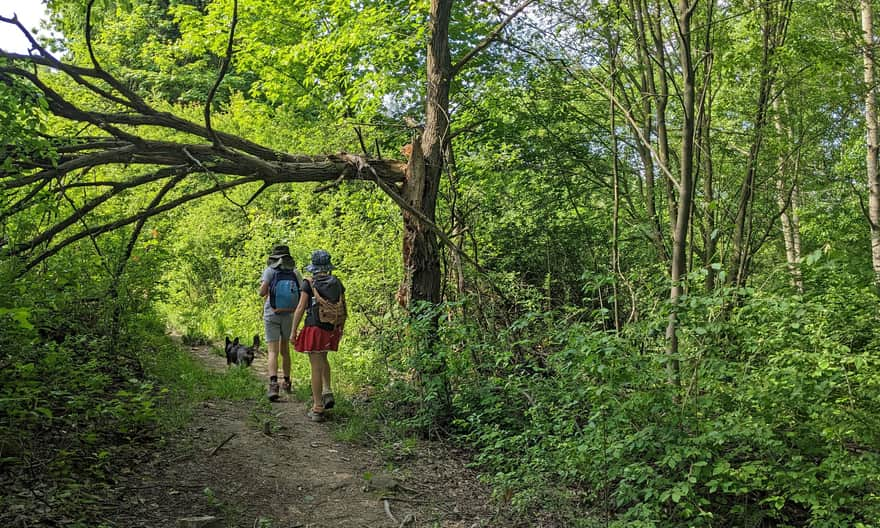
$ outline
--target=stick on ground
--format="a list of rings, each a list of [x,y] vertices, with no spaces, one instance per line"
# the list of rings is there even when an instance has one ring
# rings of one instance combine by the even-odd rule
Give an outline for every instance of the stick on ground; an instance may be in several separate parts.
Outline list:
[[[218,445],[214,448],[212,450],[209,454],[209,456],[212,456],[216,454],[216,452],[232,439],[232,438],[236,436],[236,433],[232,433],[231,435],[224,440]]]

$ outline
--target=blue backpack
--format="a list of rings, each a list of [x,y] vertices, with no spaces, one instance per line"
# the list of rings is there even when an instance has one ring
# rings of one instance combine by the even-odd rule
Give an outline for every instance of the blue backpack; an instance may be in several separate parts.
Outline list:
[[[299,302],[301,291],[301,286],[295,271],[291,269],[278,269],[275,274],[270,284],[269,290],[270,306],[276,313],[293,312],[296,308]]]

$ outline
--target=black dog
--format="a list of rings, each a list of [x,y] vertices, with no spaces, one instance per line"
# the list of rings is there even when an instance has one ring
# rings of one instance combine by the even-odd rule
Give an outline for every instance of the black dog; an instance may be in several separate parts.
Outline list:
[[[254,359],[255,354],[257,353],[259,345],[259,337],[255,334],[253,344],[250,348],[240,344],[238,336],[232,342],[227,335],[225,342],[225,350],[227,361],[227,365],[234,364],[238,364],[246,366],[250,366]]]

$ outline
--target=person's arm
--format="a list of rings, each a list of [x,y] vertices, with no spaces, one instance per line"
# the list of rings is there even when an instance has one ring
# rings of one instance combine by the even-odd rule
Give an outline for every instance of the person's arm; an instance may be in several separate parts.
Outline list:
[[[301,290],[298,304],[294,312],[292,324],[291,336],[290,339],[291,343],[295,342],[299,325],[308,306],[310,301],[310,296],[305,290]]]
[[[270,273],[270,268],[266,268],[263,272],[261,276],[261,282],[258,291],[259,296],[262,298],[266,297],[269,293],[269,283],[272,276]]]

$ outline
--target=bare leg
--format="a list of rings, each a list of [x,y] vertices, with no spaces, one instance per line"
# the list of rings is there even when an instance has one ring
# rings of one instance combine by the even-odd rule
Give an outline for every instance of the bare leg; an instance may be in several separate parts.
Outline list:
[[[311,385],[313,401],[313,410],[319,410],[323,411],[322,392],[323,380],[323,366],[326,361],[326,353],[314,352],[309,354],[311,370]]]
[[[331,372],[328,357],[326,352],[319,353],[323,357],[322,380],[322,393],[328,393],[332,392],[331,387]]]
[[[272,342],[267,342],[267,359],[268,375],[271,379],[272,376],[277,376],[278,364],[278,356],[282,341],[276,341]],[[286,360],[286,368],[289,376],[290,365],[289,351]]]
[[[283,339],[279,342],[275,343],[279,348],[282,361],[282,365],[283,375],[286,380],[290,378],[291,371],[291,367],[290,344],[288,340]],[[277,373],[277,360],[275,370]]]

